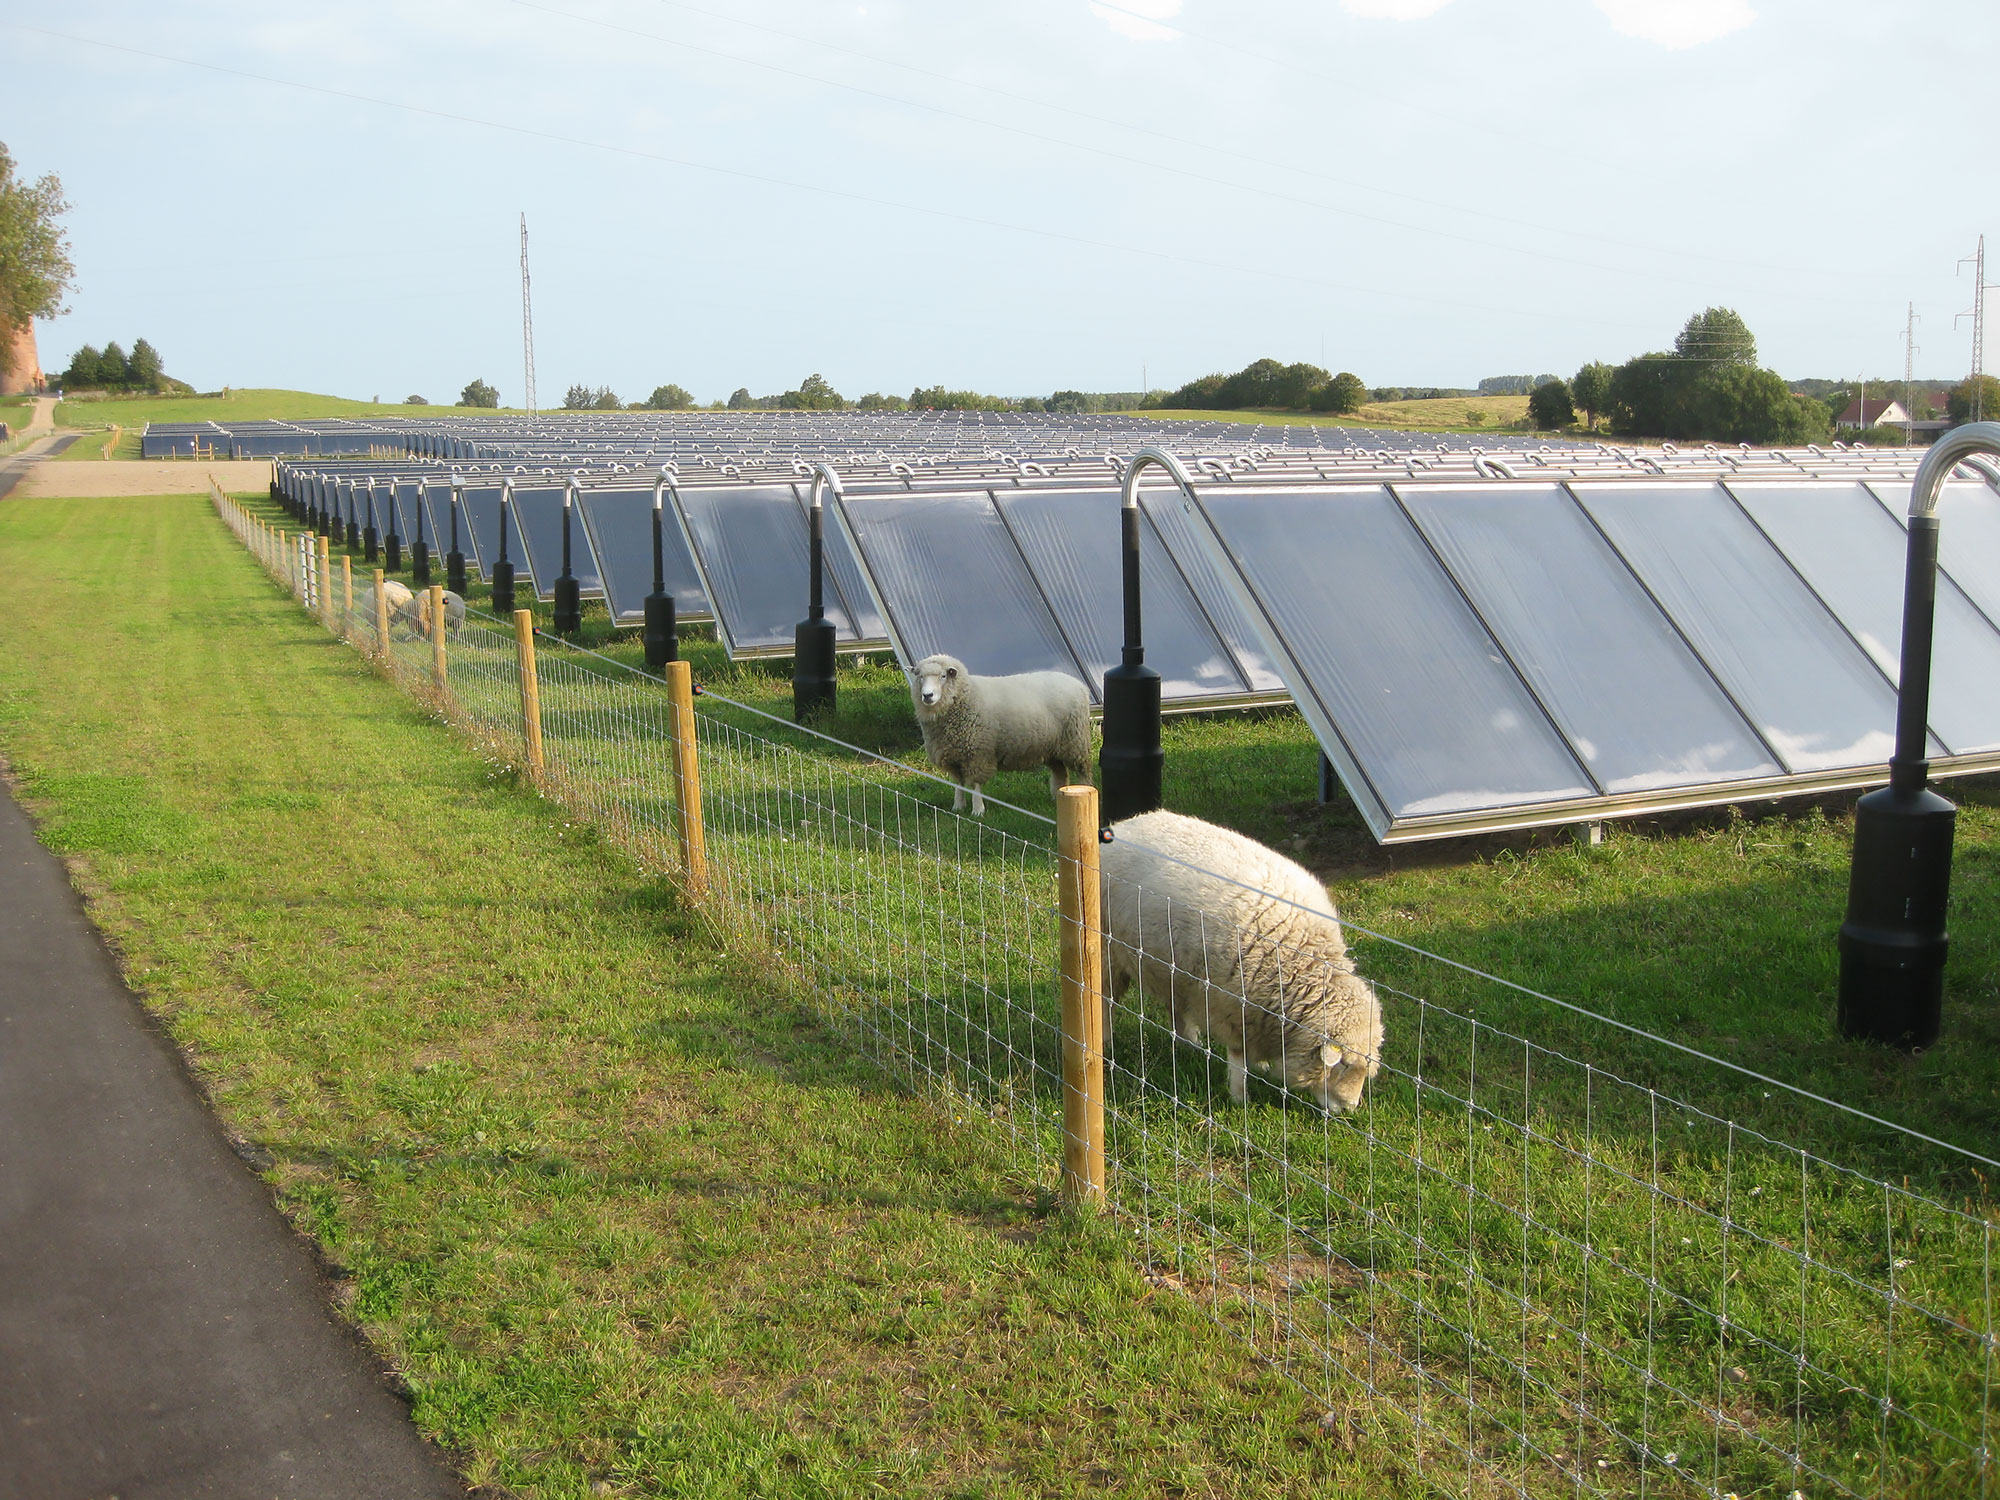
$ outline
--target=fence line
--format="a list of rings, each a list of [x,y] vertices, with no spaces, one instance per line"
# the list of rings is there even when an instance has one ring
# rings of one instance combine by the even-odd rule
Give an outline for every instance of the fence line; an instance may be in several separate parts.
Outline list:
[[[1250,933],[1220,908],[1189,903],[1174,880],[1118,886],[1105,899],[1179,934],[1144,987],[1208,1019],[1209,1045],[1189,1040],[1135,989],[1110,1005],[1101,1082],[1093,1083],[1097,930],[1094,825],[996,811],[989,822],[952,814],[930,778],[693,687],[684,663],[662,682],[532,629],[468,610],[456,633],[442,628],[442,590],[402,614],[329,584],[324,549],[277,534],[217,490],[216,508],[277,580],[397,681],[682,888],[724,941],[757,955],[881,1066],[952,1109],[990,1118],[1024,1179],[1127,1220],[1152,1286],[1199,1300],[1348,1430],[1452,1495],[1995,1495],[1993,1241],[1991,1203],[1963,1181],[1963,1159],[1932,1174],[1945,1188],[1901,1186],[1643,1081],[1648,1057],[1593,1059],[1498,1024],[1519,987],[1353,929],[1387,1027],[1378,1074],[1355,1112],[1330,1114],[1265,1080],[1253,1044],[1240,1090],[1216,1038],[1266,1027],[1281,1079],[1303,1059],[1278,1016],[1345,972],[1291,928]]]

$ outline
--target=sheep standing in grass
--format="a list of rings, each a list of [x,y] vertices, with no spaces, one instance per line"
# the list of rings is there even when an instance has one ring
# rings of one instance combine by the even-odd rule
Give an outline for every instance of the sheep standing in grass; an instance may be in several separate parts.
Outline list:
[[[1088,691],[1080,680],[1061,672],[1047,671],[1004,676],[975,676],[957,658],[935,654],[918,663],[912,674],[912,697],[929,760],[955,783],[953,811],[963,810],[965,790],[971,791],[973,817],[984,817],[983,785],[998,771],[1048,767],[1053,788],[1088,780],[1091,739]]]
[[[1315,1093],[1328,1112],[1352,1111],[1378,1068],[1383,1036],[1380,1004],[1371,986],[1357,975],[1325,887],[1302,867],[1238,833],[1183,815],[1157,810],[1114,824],[1112,841],[1101,850],[1106,997],[1113,1000],[1135,981],[1141,993],[1167,1003],[1177,1032],[1192,1041],[1208,1035],[1226,1050],[1231,1099],[1246,1099],[1248,1065],[1271,1074],[1288,1089]]]
[[[411,592],[407,586],[393,579],[385,579],[381,587],[393,625],[410,606]],[[359,619],[371,630],[377,620],[375,587],[372,583],[356,597],[356,607]]]
[[[430,637],[430,597],[428,589],[414,592],[394,617],[394,625],[408,637]],[[441,596],[447,637],[456,637],[463,625],[466,609],[465,600],[453,591],[445,590]]]

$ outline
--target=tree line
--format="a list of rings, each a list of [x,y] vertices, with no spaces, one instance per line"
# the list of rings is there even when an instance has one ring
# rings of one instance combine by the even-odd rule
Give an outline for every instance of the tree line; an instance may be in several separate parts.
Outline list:
[[[1647,352],[1614,367],[1600,360],[1585,364],[1571,380],[1546,379],[1529,394],[1530,419],[1540,428],[1551,429],[1574,423],[1580,411],[1593,431],[1602,415],[1616,435],[1685,441],[1702,440],[1797,445],[1825,439],[1831,433],[1832,416],[1821,401],[1794,392],[1782,377],[1757,365],[1755,339],[1742,318],[1730,308],[1710,307],[1688,318],[1670,351]]]
[[[1306,410],[1331,414],[1350,414],[1369,398],[1368,388],[1351,371],[1332,374],[1312,363],[1283,364],[1274,359],[1263,357],[1232,374],[1215,373],[1203,376],[1148,404],[1168,409],[1219,410],[1258,409]]]
[[[128,354],[116,341],[108,342],[101,351],[88,343],[73,353],[67,369],[54,378],[54,384],[64,390],[103,390],[109,392],[148,392],[191,391],[192,387],[166,376],[161,355],[145,338],[138,338]]]

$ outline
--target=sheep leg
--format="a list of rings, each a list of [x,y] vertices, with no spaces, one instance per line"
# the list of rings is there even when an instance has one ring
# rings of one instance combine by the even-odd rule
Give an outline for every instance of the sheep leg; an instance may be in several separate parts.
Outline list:
[[[1247,1101],[1247,1070],[1244,1051],[1240,1049],[1229,1049],[1227,1053],[1227,1066],[1229,1094],[1232,1101],[1240,1103]]]
[[[972,784],[971,789],[972,808],[971,808],[972,816],[976,818],[984,818],[985,805],[980,784]]]
[[[959,783],[954,783],[953,812],[963,812],[965,805],[965,787]]]

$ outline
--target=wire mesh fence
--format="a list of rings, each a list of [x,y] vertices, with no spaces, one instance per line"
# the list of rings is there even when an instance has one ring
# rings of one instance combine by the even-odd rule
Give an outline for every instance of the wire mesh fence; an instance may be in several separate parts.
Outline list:
[[[1324,1409],[1327,1421],[1409,1466],[1428,1489],[1461,1496],[1995,1495],[1993,1211],[1982,1174],[1998,1166],[1628,1029],[1558,1045],[1537,1021],[1562,1003],[1348,925],[1313,905],[1162,854],[1141,874],[1106,877],[1107,974],[1138,979],[1110,1000],[1103,1096],[1106,1203],[1129,1227],[1150,1283],[1197,1300]],[[1054,1189],[1065,1149],[1059,849],[1049,820],[1002,805],[988,822],[955,814],[937,780],[711,693],[680,701],[655,677],[472,610],[455,626],[424,600],[376,596],[372,576],[349,587],[314,540],[286,539],[218,492],[216,507],[277,580],[390,675],[654,869],[678,878],[719,935],[791,985],[886,1071],[1001,1130],[1022,1175]],[[1845,1164],[1826,1142],[1860,1141],[1872,1130],[1937,1165],[1917,1181]],[[1381,1009],[1382,1041],[1353,1016],[1355,959]],[[1342,1104],[1359,1062],[1375,1070],[1355,1109],[1327,1111],[1317,1085]]]

